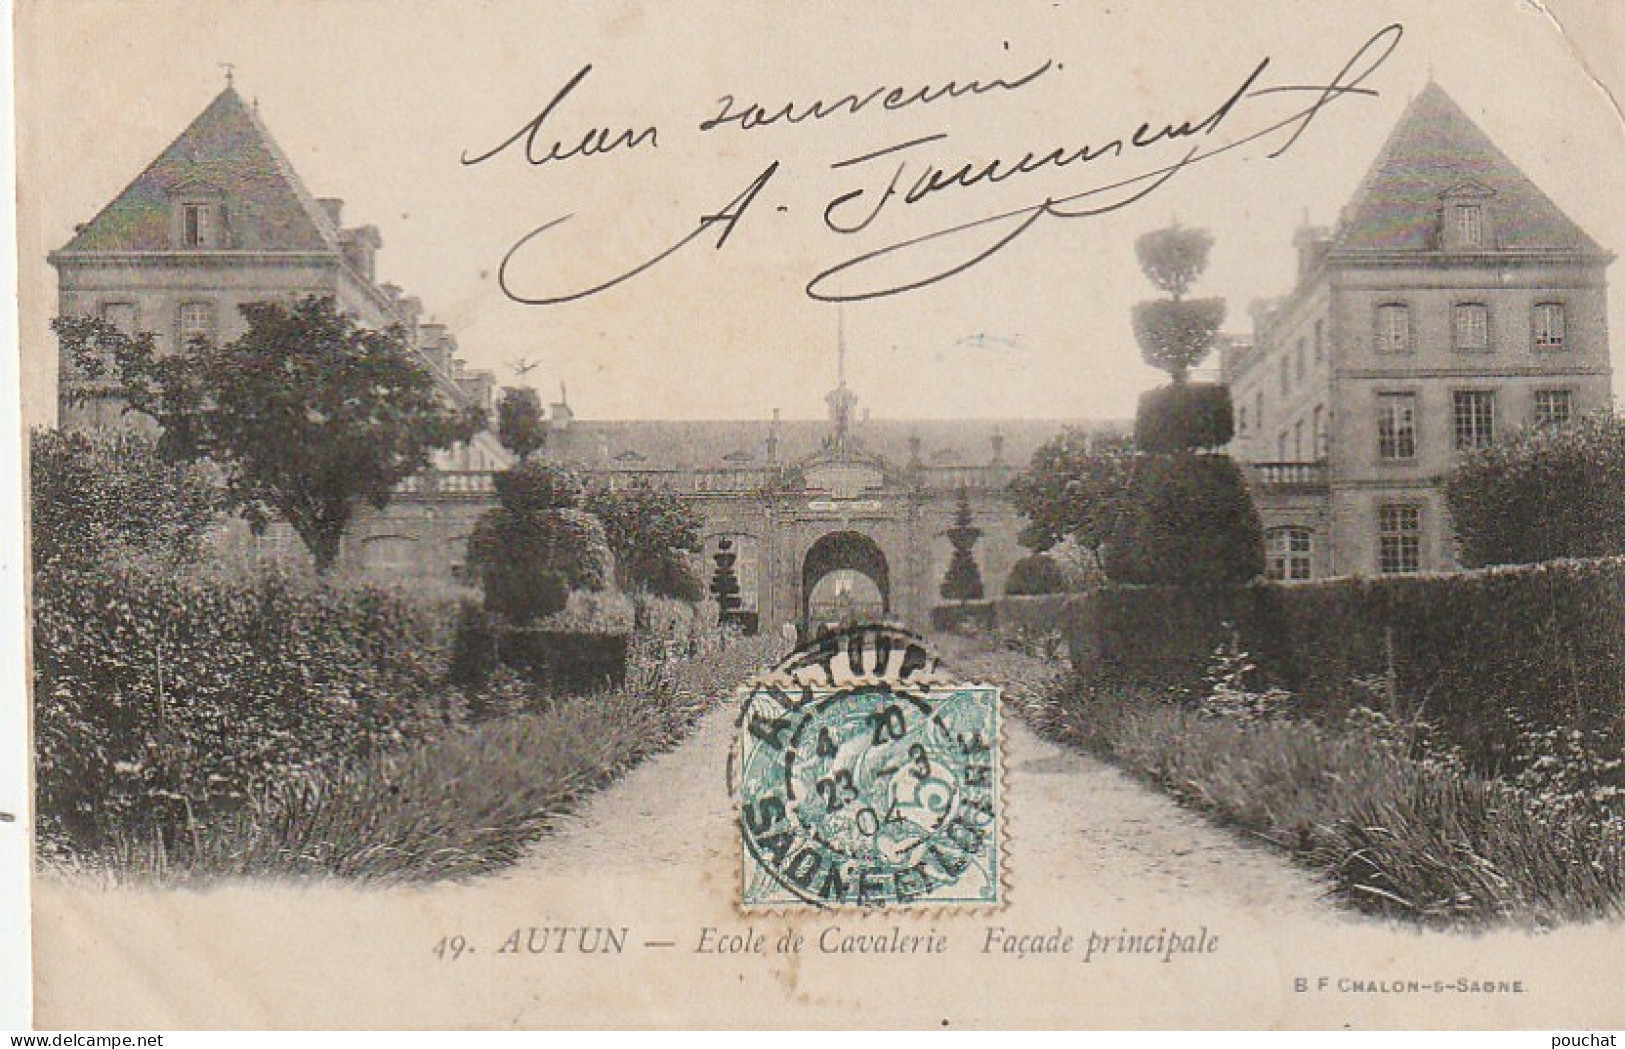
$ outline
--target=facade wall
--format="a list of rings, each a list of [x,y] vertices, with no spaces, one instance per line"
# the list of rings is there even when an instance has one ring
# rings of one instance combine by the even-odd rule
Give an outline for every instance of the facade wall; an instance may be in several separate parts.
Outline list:
[[[1376,573],[1380,506],[1386,502],[1415,504],[1421,515],[1421,569],[1455,567],[1453,531],[1440,487],[1463,453],[1457,446],[1457,394],[1487,395],[1491,407],[1490,430],[1495,441],[1535,422],[1536,391],[1566,391],[1573,418],[1611,406],[1605,291],[1599,267],[1575,265],[1518,266],[1476,263],[1381,268],[1346,266],[1333,271],[1334,328],[1339,334],[1330,471],[1339,572]],[[1414,454],[1407,458],[1383,458],[1378,421],[1395,396],[1414,404]],[[1403,305],[1409,317],[1410,345],[1407,352],[1385,352],[1378,348],[1378,310]],[[1562,349],[1536,348],[1532,334],[1534,307],[1547,303],[1562,306],[1564,333]],[[1457,306],[1485,306],[1488,323],[1485,349],[1463,350],[1456,345]]]
[[[1371,574],[1383,570],[1380,555],[1384,505],[1415,507],[1419,570],[1454,568],[1454,534],[1441,485],[1464,453],[1457,446],[1457,393],[1487,395],[1492,405],[1491,434],[1496,442],[1537,421],[1537,395],[1565,394],[1572,418],[1612,407],[1603,263],[1593,260],[1532,260],[1489,256],[1454,258],[1433,253],[1421,259],[1370,262],[1331,258],[1272,315],[1253,348],[1229,374],[1238,415],[1246,409],[1249,426],[1230,449],[1238,459],[1255,463],[1326,461],[1323,495],[1255,486],[1255,497],[1266,530],[1316,525],[1314,562],[1316,574]],[[1413,405],[1413,452],[1407,457],[1383,457],[1379,441],[1380,417],[1393,404]],[[1379,309],[1404,306],[1410,335],[1403,353],[1379,347]],[[1467,350],[1457,346],[1457,306],[1483,306],[1487,322],[1483,348]],[[1562,348],[1538,347],[1534,336],[1536,307],[1561,306],[1563,326]],[[1324,364],[1316,367],[1316,327],[1321,331]],[[1304,382],[1298,383],[1298,355],[1305,348]]]

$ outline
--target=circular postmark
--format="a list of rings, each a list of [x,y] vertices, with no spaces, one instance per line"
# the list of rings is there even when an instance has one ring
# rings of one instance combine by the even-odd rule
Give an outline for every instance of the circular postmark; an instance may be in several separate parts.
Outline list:
[[[998,903],[1000,846],[998,837],[997,692],[990,687],[955,683],[945,675],[919,637],[892,627],[864,627],[828,635],[798,650],[746,688],[733,770],[742,846],[742,902],[748,905],[818,904],[875,907],[904,904],[984,904]]]

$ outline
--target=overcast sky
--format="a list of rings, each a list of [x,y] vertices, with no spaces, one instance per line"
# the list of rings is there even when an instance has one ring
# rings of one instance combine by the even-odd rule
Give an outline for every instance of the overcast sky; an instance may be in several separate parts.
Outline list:
[[[1133,237],[1174,217],[1214,233],[1212,267],[1194,292],[1230,300],[1229,331],[1248,331],[1247,302],[1290,290],[1297,224],[1333,222],[1412,95],[1432,76],[1567,213],[1612,252],[1625,245],[1625,134],[1563,34],[1528,0],[1403,3],[1221,3],[785,5],[301,2],[213,4],[56,1],[26,5],[19,29],[20,278],[25,387],[35,421],[53,415],[55,274],[43,258],[127,184],[222,88],[225,61],[314,195],[344,197],[347,221],[381,228],[380,277],[402,285],[456,332],[467,360],[512,382],[506,363],[522,356],[541,363],[530,379],[550,394],[563,380],[578,415],[596,418],[818,416],[833,380],[838,308],[806,295],[814,276],[868,251],[1137,175],[1242,138],[1312,103],[1311,95],[1282,92],[1241,100],[1212,134],[905,203],[891,198],[861,233],[834,232],[823,217],[831,199],[862,190],[830,217],[854,225],[904,163],[899,193],[925,168],[1109,144],[1141,125],[1203,121],[1268,57],[1254,88],[1326,84],[1385,24],[1402,23],[1404,38],[1362,85],[1378,95],[1336,99],[1280,157],[1285,130],[1186,168],[1140,201],[1095,218],[1039,221],[987,260],[926,288],[845,305],[850,381],[877,417],[1125,417],[1160,374],[1141,366],[1128,321],[1131,303],[1153,293],[1134,265]],[[879,104],[812,123],[699,129],[727,96],[768,106],[1035,73],[1027,86],[887,110]],[[514,255],[513,291],[532,297],[562,296],[608,280],[662,253],[737,198],[778,161],[718,250],[719,226],[619,287],[557,306],[518,305],[502,293],[496,275],[505,253],[532,228],[573,215]],[[519,143],[476,166],[461,163],[507,140],[589,63],[588,72],[544,121],[536,145],[577,141],[592,127],[655,129],[638,147],[532,167]],[[951,267],[1009,225],[938,239],[824,285],[838,291],[876,291]],[[1568,18],[1584,43],[1611,21],[1611,53],[1625,40],[1621,17],[1598,3]],[[1621,294],[1611,302],[1615,370],[1623,370]],[[889,155],[837,168],[836,162],[941,134]],[[1147,182],[1087,199],[1113,203]]]

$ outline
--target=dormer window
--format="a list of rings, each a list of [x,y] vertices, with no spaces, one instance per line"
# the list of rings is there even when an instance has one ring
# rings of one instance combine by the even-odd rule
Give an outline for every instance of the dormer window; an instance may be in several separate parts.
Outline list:
[[[227,239],[221,195],[212,188],[193,183],[171,190],[171,243],[182,250],[210,249],[226,247]]]
[[[1476,247],[1481,246],[1483,239],[1482,207],[1477,204],[1457,204],[1453,209],[1458,243],[1463,247]]]
[[[1441,196],[1442,213],[1440,217],[1441,251],[1490,251],[1495,241],[1491,208],[1495,192],[1477,181],[1467,180],[1452,187]]]
[[[206,204],[184,204],[182,208],[182,242],[184,247],[208,247],[212,244],[210,214],[210,206]]]

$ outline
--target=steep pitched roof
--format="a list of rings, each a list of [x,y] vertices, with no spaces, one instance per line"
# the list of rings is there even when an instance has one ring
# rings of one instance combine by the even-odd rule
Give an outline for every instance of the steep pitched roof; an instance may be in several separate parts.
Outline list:
[[[1498,251],[1552,250],[1597,253],[1602,249],[1549,199],[1485,134],[1436,83],[1430,82],[1409,106],[1344,211],[1333,250],[1342,252],[1435,250],[1441,197],[1464,186],[1493,194]]]
[[[230,85],[127,188],[76,234],[63,250],[67,253],[102,251],[164,251],[173,248],[169,227],[174,194],[191,191],[220,195],[231,249],[254,251],[338,251],[338,235],[323,208],[311,196],[259,118]]]

